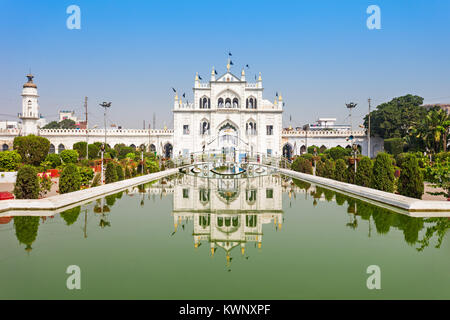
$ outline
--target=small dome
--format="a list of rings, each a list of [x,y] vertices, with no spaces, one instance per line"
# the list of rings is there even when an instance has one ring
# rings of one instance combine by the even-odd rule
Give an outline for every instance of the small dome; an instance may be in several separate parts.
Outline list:
[[[33,78],[35,77],[31,74],[28,74],[26,77],[28,78],[28,82],[23,85],[23,88],[37,88],[36,84],[33,83]]]

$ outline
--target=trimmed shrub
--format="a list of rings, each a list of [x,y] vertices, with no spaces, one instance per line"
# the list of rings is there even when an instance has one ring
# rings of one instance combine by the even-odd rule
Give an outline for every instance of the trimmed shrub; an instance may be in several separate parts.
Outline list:
[[[126,154],[126,158],[128,158],[134,160],[136,159],[136,154],[133,152],[128,153]]]
[[[337,147],[331,148],[327,150],[329,152],[327,152],[333,160],[344,159],[351,154],[351,149],[347,149],[339,146]]]
[[[115,166],[116,165],[112,162],[109,162],[106,167],[105,176],[105,183],[107,184],[115,182],[118,180],[117,173]]]
[[[131,174],[130,170],[128,166],[125,166],[125,171],[124,169],[125,173],[125,179],[127,179],[131,178]]]
[[[78,152],[75,150],[63,150],[60,154],[61,159],[64,163],[65,164],[72,163],[76,163],[78,160]]]
[[[79,141],[81,142],[76,142],[73,146],[73,150],[77,151],[80,158],[86,158],[86,156],[87,142],[83,141]]]
[[[149,159],[145,159],[146,163],[149,173],[159,172],[160,171],[158,162],[155,160]]]
[[[349,164],[347,170],[346,174],[347,182],[353,184],[355,184],[355,178],[356,174],[355,169],[355,164]]]
[[[335,164],[335,170],[334,179],[338,181],[345,182],[347,182],[347,166],[346,162],[342,159],[338,159]]]
[[[15,137],[13,142],[14,148],[20,155],[24,164],[28,164],[37,166],[44,160],[47,155],[50,148],[50,143],[48,139],[41,137],[33,135],[26,136],[21,136]]]
[[[13,193],[14,193],[16,199],[38,199],[40,190],[39,183],[39,179],[37,175],[37,170],[33,166],[29,165],[23,165],[18,171],[15,185]]]
[[[81,207],[79,205],[78,207],[72,208],[60,213],[60,215],[64,220],[68,226],[69,226],[75,223],[79,216],[81,211]]]
[[[89,144],[88,147],[88,153],[89,159],[95,159],[99,158],[100,148],[98,145],[94,144]]]
[[[399,194],[410,197],[421,199],[424,192],[423,176],[420,170],[417,159],[414,155],[410,154],[411,155],[407,155],[402,163],[400,176],[398,182],[398,190]]]
[[[50,163],[52,169],[56,168],[56,167],[61,165],[61,160],[60,155],[56,154],[48,154],[45,159],[45,161]]]
[[[121,165],[119,164],[117,164],[116,167],[116,169],[118,181],[124,180],[124,171]]]
[[[100,185],[101,181],[100,182],[101,178],[101,173],[96,173],[92,181],[91,186],[91,187],[95,187]]]
[[[325,165],[324,172],[324,177],[331,179],[335,179],[335,163],[333,160],[329,159],[327,159],[324,164]]]
[[[394,192],[394,183],[395,179],[394,174],[394,168],[391,157],[386,153],[382,152],[377,154],[373,167],[373,173],[371,181],[371,186],[372,188],[388,192]]]
[[[63,194],[80,190],[81,186],[81,176],[77,166],[75,164],[69,163],[69,164],[65,166],[63,170],[59,179],[59,194]]]
[[[6,151],[0,152],[0,171],[15,171],[19,168],[18,167],[22,160],[22,158],[18,152],[14,150],[12,151]]]
[[[389,139],[385,139],[384,142],[384,147],[385,151],[393,155],[396,155],[403,152],[403,149],[404,143],[402,138],[391,138]]]
[[[307,149],[307,153],[312,154],[314,154],[314,148],[316,148],[316,152],[318,153],[320,152],[320,148],[318,146],[314,145],[310,146]]]
[[[89,186],[89,185],[91,181],[94,177],[94,172],[92,168],[88,167],[78,167],[81,179],[81,185],[85,186]]]
[[[304,173],[310,174],[314,173],[313,172],[311,161],[308,160],[302,157],[297,157],[292,164],[291,167],[292,170]]]
[[[316,175],[321,177],[325,177],[325,163],[319,160],[319,161],[316,162],[316,169],[315,173]]]
[[[357,170],[355,178],[355,184],[360,185],[358,186],[370,187],[370,182],[371,184],[373,165],[371,159],[367,157],[363,157],[357,166]]]

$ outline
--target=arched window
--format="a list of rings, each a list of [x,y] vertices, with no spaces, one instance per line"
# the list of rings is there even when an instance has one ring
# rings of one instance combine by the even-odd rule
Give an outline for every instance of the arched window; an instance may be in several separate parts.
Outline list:
[[[9,150],[9,146],[7,144],[3,144],[2,149],[2,151],[8,151]]]
[[[246,107],[248,109],[256,109],[256,106],[257,102],[256,98],[252,97],[248,97],[250,98],[247,98]]]
[[[218,101],[218,108],[223,108],[224,106],[224,100],[221,98],[219,98]]]
[[[49,153],[54,154],[55,152],[55,146],[52,144],[50,144]]]
[[[204,97],[202,103],[204,109],[208,109],[209,107],[208,98],[206,97]]]
[[[136,149],[136,146],[133,144],[131,144],[130,147],[134,149]]]
[[[239,108],[239,102],[237,98],[234,98],[233,101],[233,108]]]
[[[300,154],[304,154],[306,151],[306,146],[304,145],[302,145],[300,149]]]
[[[200,127],[200,134],[203,135],[209,135],[210,133],[210,124],[207,120],[203,120],[202,122],[201,120]]]
[[[257,129],[256,122],[253,120],[249,120],[246,124],[246,134],[249,135],[256,135],[257,133]]]
[[[31,100],[28,100],[27,104],[29,116],[32,116],[32,104]]]
[[[150,144],[150,148],[149,146],[150,152],[155,152],[156,150],[156,148],[154,144]]]
[[[58,154],[65,150],[65,146],[63,144],[59,144],[58,149]]]
[[[225,108],[231,108],[231,99],[229,98],[228,97],[225,101]]]

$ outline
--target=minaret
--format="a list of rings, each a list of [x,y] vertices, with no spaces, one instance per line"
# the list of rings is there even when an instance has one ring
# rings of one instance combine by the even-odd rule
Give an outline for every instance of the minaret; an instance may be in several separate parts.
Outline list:
[[[195,88],[198,88],[200,86],[200,82],[198,74],[198,73],[197,71],[195,78]]]
[[[22,96],[22,113],[20,114],[20,118],[22,121],[22,135],[26,136],[31,134],[38,135],[38,127],[37,122],[39,118],[38,94],[36,85],[33,81],[33,75],[27,74],[28,82],[23,85]]]
[[[179,100],[178,95],[179,94],[175,93],[174,104],[174,109],[177,109],[179,106],[179,102],[178,102]]]
[[[245,81],[245,72],[244,68],[242,68],[241,75],[241,81]]]
[[[261,72],[259,73],[258,84],[258,88],[262,88],[262,79]]]
[[[211,74],[211,81],[215,81],[216,80],[215,75],[215,69],[213,66]]]
[[[283,101],[281,93],[280,93],[278,97],[279,104],[278,102],[279,109],[280,108],[284,107],[283,106]]]

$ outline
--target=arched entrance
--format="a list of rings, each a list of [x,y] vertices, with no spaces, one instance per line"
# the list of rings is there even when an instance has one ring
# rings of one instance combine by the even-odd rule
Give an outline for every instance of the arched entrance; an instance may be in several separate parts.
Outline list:
[[[237,127],[229,122],[227,122],[220,127],[219,126],[217,142],[218,140],[218,149],[225,155],[226,161],[230,161],[234,162],[236,158],[236,154],[239,142],[238,132]]]
[[[287,143],[283,146],[282,153],[285,158],[290,159],[292,158],[293,150],[292,146],[288,143]]]
[[[58,147],[58,154],[59,154],[63,151],[65,150],[65,146],[62,144],[61,143]]]
[[[163,148],[164,152],[164,157],[167,159],[172,158],[172,155],[173,147],[170,143],[166,143]]]
[[[2,149],[2,151],[8,151],[9,149],[9,148],[8,144],[3,144]]]

